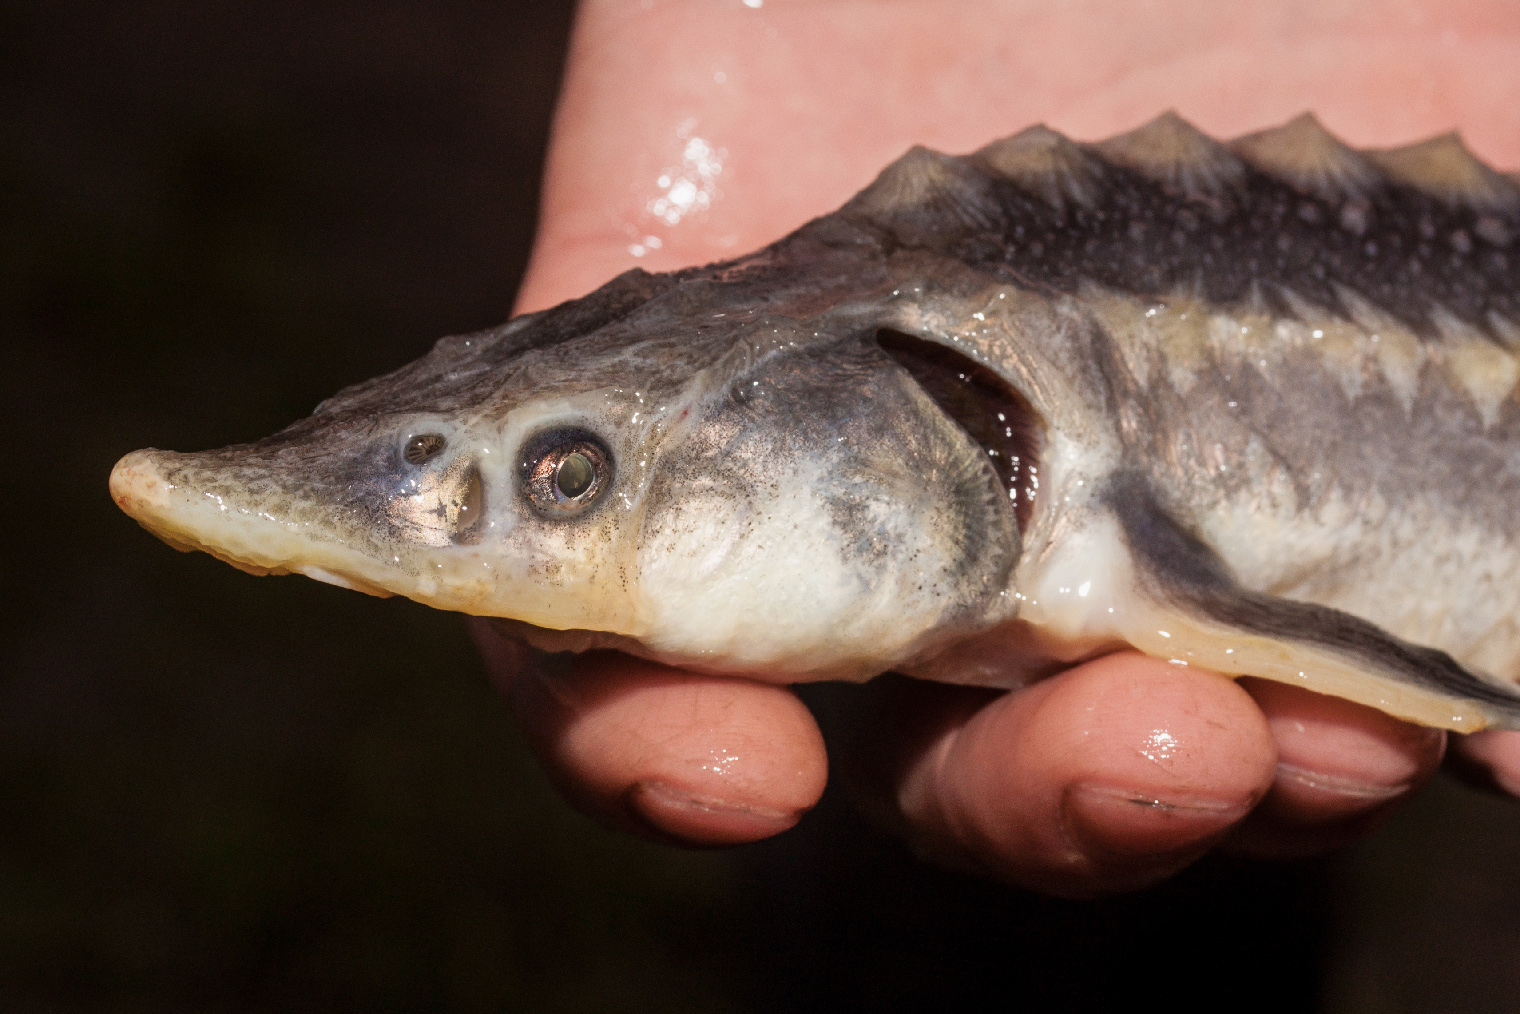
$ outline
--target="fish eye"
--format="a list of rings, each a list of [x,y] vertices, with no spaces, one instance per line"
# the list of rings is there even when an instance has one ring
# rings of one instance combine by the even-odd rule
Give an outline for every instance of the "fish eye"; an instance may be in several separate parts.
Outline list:
[[[597,500],[610,481],[612,469],[611,459],[601,445],[588,434],[577,432],[549,434],[532,442],[523,462],[526,494],[537,508],[558,513],[577,513]]]
[[[446,442],[442,435],[429,433],[414,436],[405,444],[403,455],[406,461],[415,465],[420,465],[437,456],[444,449]]]

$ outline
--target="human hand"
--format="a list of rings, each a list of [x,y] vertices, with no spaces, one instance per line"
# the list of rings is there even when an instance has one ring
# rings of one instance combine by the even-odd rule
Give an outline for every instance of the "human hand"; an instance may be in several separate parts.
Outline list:
[[[878,0],[803,3],[798,0],[587,0],[579,17],[546,172],[542,224],[518,308],[530,311],[582,294],[631,265],[660,271],[742,254],[839,205],[912,142],[959,153],[1040,120],[1078,139],[1111,135],[1170,107],[1224,138],[1276,123],[1310,107],[1355,145],[1403,143],[1459,124],[1478,153],[1496,165],[1520,164],[1520,134],[1503,99],[1520,85],[1520,20],[1501,3],[1336,6],[1285,4],[1270,8],[1175,2],[1152,6]],[[1219,842],[1260,855],[1297,855],[1331,846],[1370,828],[1435,770],[1447,738],[1353,704],[1262,681],[1232,681],[1125,652],[1088,662],[1013,694],[886,677],[862,690],[858,709],[827,730],[839,763],[868,809],[934,859],[1049,892],[1080,895],[1135,887],[1176,871]],[[708,846],[754,840],[786,829],[817,800],[828,772],[822,732],[787,687],[696,675],[604,652],[542,665],[477,622],[477,638],[550,773],[574,802],[616,824],[669,840]],[[1520,788],[1520,734],[1465,736],[1458,748],[1508,789]]]

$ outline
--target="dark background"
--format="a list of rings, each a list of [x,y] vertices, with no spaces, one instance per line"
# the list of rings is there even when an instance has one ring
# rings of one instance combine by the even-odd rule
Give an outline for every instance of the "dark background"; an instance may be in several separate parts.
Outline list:
[[[254,580],[203,555],[176,555],[115,510],[105,486],[114,459],[142,445],[197,449],[259,437],[306,413],[326,394],[419,356],[439,336],[505,320],[531,239],[541,159],[569,25],[568,3],[427,3],[37,4],[0,14],[0,393],[4,407],[0,645],[0,1010],[648,1010],[919,1009],[960,998],[1017,1010],[1112,1008],[1147,1000],[1176,1008],[1371,1011],[1520,1010],[1520,808],[1441,780],[1366,844],[1325,860],[1277,866],[1214,858],[1163,888],[1097,904],[1059,903],[931,870],[865,829],[838,795],[780,840],[724,853],[681,853],[607,833],[568,809],[547,786],[466,640],[459,617],[293,578]]]

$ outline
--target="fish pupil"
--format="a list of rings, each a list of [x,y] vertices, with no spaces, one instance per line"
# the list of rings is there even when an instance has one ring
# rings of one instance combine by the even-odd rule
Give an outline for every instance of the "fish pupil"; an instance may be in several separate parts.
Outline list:
[[[574,500],[584,495],[593,485],[595,478],[595,470],[590,460],[584,454],[577,452],[565,457],[556,470],[555,485],[560,495],[569,500]]]

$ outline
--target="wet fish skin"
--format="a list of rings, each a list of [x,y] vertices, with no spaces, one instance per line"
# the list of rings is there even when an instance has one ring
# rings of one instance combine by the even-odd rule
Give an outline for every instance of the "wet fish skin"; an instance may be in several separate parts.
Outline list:
[[[1520,723],[1520,608],[1513,511],[1520,485],[1520,416],[1514,400],[1520,325],[1520,189],[1446,137],[1390,152],[1353,152],[1308,118],[1222,146],[1169,114],[1125,136],[1086,146],[1036,127],[960,159],[914,148],[838,211],[739,261],[657,276],[630,271],[587,297],[487,332],[444,340],[418,362],[334,396],[311,417],[262,442],[195,455],[137,451],[113,472],[113,493],[128,512],[166,539],[263,572],[291,571],[505,619],[522,635],[550,649],[611,645],[702,670],[759,673],[774,679],[865,678],[892,667],[937,679],[1007,686],[1126,643],[1181,664],[1287,680],[1459,731]],[[572,518],[546,516],[523,498],[525,448],[572,429],[604,443],[616,470],[600,503]],[[409,466],[399,449],[418,432],[441,433],[449,448],[435,463]]]
[[[119,463],[112,485],[123,507],[169,540],[266,572],[299,571],[364,590],[405,593],[433,604],[533,623],[537,642],[551,647],[611,645],[714,670],[765,670],[796,678],[867,675],[883,650],[901,659],[985,621],[981,598],[1001,603],[1018,542],[1014,514],[986,457],[874,343],[874,330],[854,312],[801,319],[784,313],[820,296],[802,264],[757,266],[743,278],[655,278],[633,271],[585,300],[483,334],[443,340],[428,358],[330,399],[310,418],[267,440],[199,455],[140,451]],[[609,445],[619,476],[605,501],[570,524],[523,503],[515,453],[538,435],[568,426],[594,433]],[[466,455],[485,489],[486,517],[464,534],[426,523],[438,514],[427,467],[410,468],[399,454],[411,433],[441,432],[455,452]],[[762,305],[789,284],[799,293],[780,313],[752,309],[716,317],[698,312],[733,299]],[[820,248],[812,268],[833,254]]]

